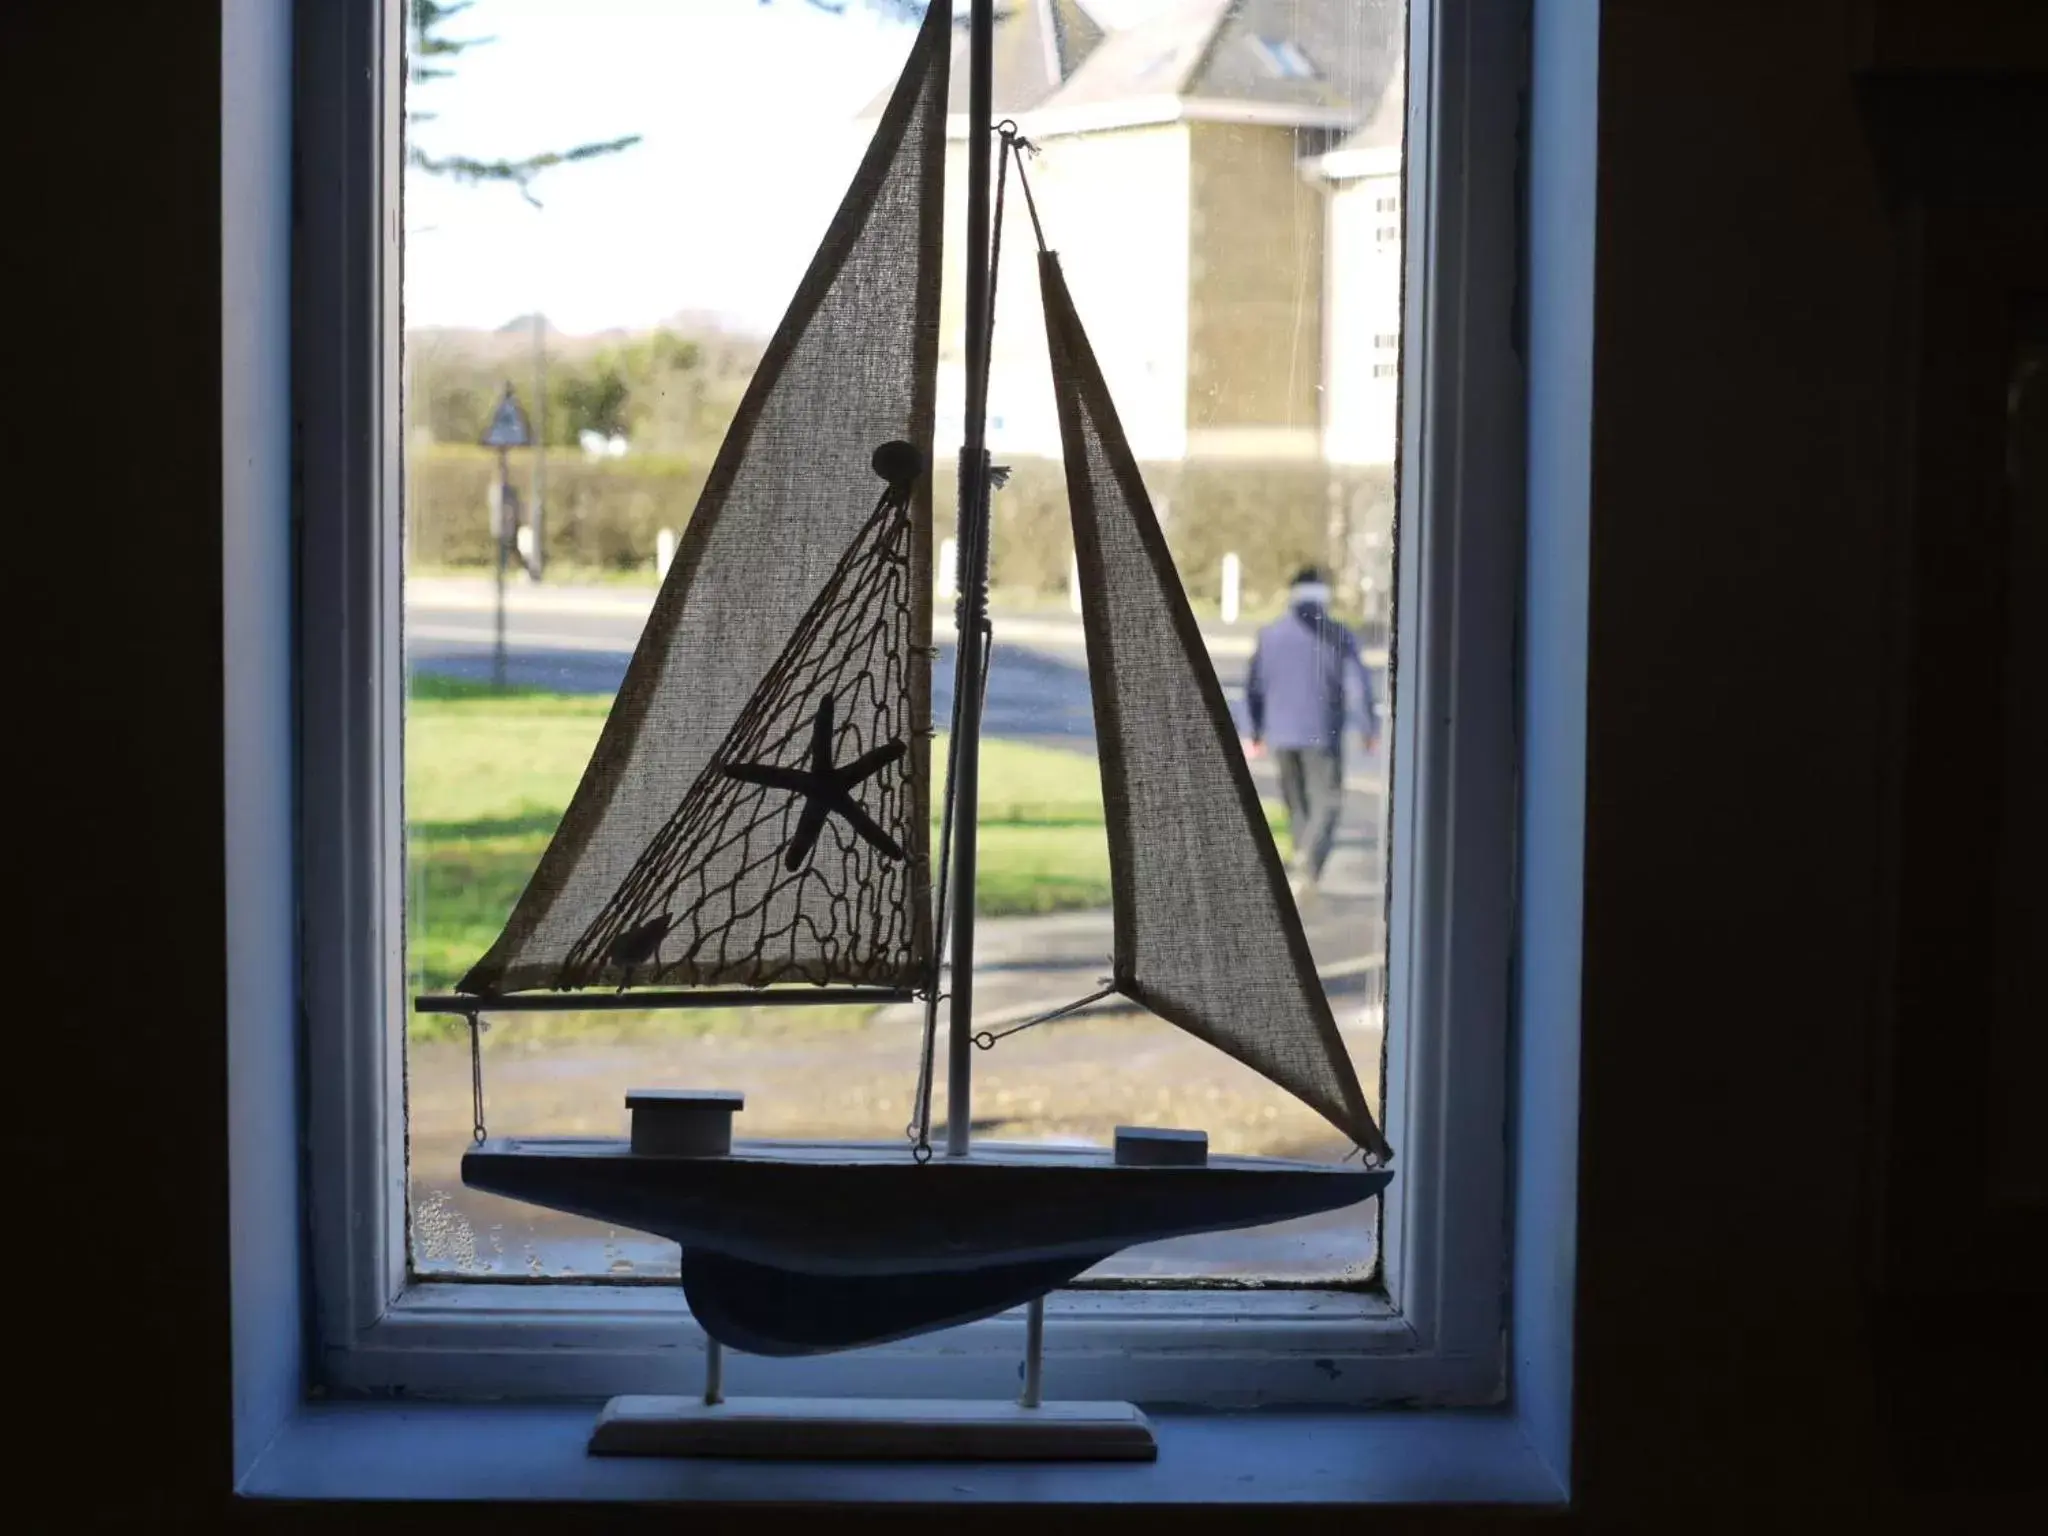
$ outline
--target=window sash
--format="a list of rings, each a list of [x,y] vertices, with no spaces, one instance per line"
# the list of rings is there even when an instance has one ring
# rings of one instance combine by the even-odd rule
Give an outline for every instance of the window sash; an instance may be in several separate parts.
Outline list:
[[[1512,321],[1516,274],[1515,147],[1527,58],[1520,9],[1471,0],[1411,0],[1405,224],[1396,652],[1401,729],[1393,735],[1386,1120],[1400,1159],[1382,1210],[1382,1291],[1102,1291],[1057,1293],[1049,1302],[1048,1368],[1059,1389],[1177,1403],[1494,1402],[1503,1392],[1505,1133],[1515,816],[1514,619],[1520,576],[1522,376]],[[301,0],[296,9],[298,224],[295,366],[300,442],[300,824],[308,1178],[317,1378],[328,1391],[497,1396],[687,1389],[702,1339],[673,1288],[408,1281],[403,1039],[401,435],[398,428],[402,3],[342,8]],[[734,1360],[728,1374],[737,1391],[1011,1393],[1023,1324],[1015,1314],[891,1346],[799,1361]]]

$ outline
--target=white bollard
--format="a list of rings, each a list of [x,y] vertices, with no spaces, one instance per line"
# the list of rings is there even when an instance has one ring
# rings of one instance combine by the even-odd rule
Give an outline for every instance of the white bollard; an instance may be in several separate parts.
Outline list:
[[[534,558],[533,529],[527,525],[521,525],[515,529],[515,544],[521,563],[522,570],[528,580],[533,580]]]
[[[942,541],[935,571],[938,598],[944,600],[953,598],[957,591],[957,544],[955,539],[947,538]]]
[[[665,579],[673,562],[677,548],[677,535],[672,529],[662,528],[657,531],[656,548],[657,579]]]
[[[1241,604],[1241,560],[1235,552],[1223,555],[1221,570],[1221,585],[1220,604],[1222,621],[1227,624],[1235,623],[1239,616]]]
[[[1069,599],[1071,611],[1077,615],[1083,612],[1082,588],[1077,556],[1070,559]]]

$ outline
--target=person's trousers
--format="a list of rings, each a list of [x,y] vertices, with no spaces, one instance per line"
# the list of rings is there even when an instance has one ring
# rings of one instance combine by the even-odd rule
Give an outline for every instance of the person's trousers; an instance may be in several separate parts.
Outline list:
[[[1273,750],[1294,849],[1293,867],[1296,874],[1319,880],[1335,840],[1342,799],[1342,765],[1340,752],[1323,748],[1287,748]]]

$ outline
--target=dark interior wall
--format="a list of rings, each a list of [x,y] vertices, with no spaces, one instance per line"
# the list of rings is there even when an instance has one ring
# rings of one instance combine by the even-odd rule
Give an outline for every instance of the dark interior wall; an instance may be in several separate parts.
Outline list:
[[[220,30],[215,10],[187,4],[121,7],[25,5],[0,7],[0,114],[19,155],[0,195],[6,322],[7,455],[27,472],[6,505],[9,674],[27,689],[7,711],[9,946],[38,978],[7,1007],[6,1129],[30,1154],[14,1171],[16,1248],[7,1287],[17,1328],[8,1383],[31,1439],[11,1456],[8,1526],[152,1529],[218,1506],[229,1463],[221,594]]]
[[[1877,894],[1887,638],[1885,505],[1880,489],[1889,254],[1878,180],[1857,118],[1845,6],[1752,7],[1740,25],[1713,0],[1607,0],[1603,6],[1595,363],[1581,1162],[1578,1463],[1589,1498],[1603,1483],[1695,1510],[1749,1506],[1765,1486],[1840,1496],[1863,1485],[1873,1460],[1866,1320],[1858,1305],[1867,1054],[1884,920]]]
[[[1994,1313],[1944,1271],[1977,1199],[1954,1158],[1970,1113],[1921,1097],[1898,1073],[1901,1029],[1937,1060],[1950,1053],[1963,972],[1948,972],[1948,1006],[1907,1013],[1894,996],[1901,968],[1929,949],[1953,891],[1899,888],[1902,825],[1945,815],[1923,799],[1941,780],[1902,773],[1911,746],[1937,763],[1970,749],[1961,732],[1915,739],[1987,657],[1964,646],[1926,677],[1930,625],[1969,601],[1917,569],[1934,523],[1960,515],[1954,498],[1904,492],[1939,456],[1912,441],[1918,345],[1954,347],[1953,334],[1915,339],[1925,194],[2001,163],[2006,197],[2041,196],[2048,8],[1840,3],[1732,7],[1717,0],[1603,0],[1596,309],[1576,1466],[1588,1509],[1648,1527],[1677,1509],[1703,1526],[1803,1507],[1957,1529],[1963,1503],[2042,1486],[2031,1444],[2041,1405],[2019,1382],[2044,1380],[2040,1271]],[[1955,153],[1913,189],[1876,152],[1867,91],[1879,76],[1901,107],[1890,127],[1915,146],[1942,139]],[[1921,1244],[1888,1272],[1879,1257],[1900,1213],[1899,1167],[1920,1169]],[[1956,106],[1997,96],[1976,143]],[[1931,1351],[1955,1357],[1942,1376],[1898,1369]],[[2031,124],[2034,152],[2013,148],[2013,124]]]
[[[1576,1480],[1588,1529],[1718,1529],[1803,1513],[1862,1511],[1878,1529],[1916,1512],[1909,1463],[1883,1440],[1871,1371],[1881,1339],[1869,1297],[1873,1099],[1887,982],[1887,662],[1902,642],[1891,572],[1901,533],[1886,487],[1888,338],[1897,253],[1850,83],[1860,65],[2013,68],[2042,6],[1946,7],[1947,21],[1840,0],[1730,7],[1724,0],[1607,0],[1603,8]],[[70,525],[12,586],[30,614],[17,662],[35,701],[15,753],[32,767],[13,846],[36,974],[64,991],[17,1007],[13,1119],[28,1108],[28,1262],[47,1267],[27,1358],[45,1444],[29,1448],[30,1479],[84,1515],[78,1527],[211,1528],[228,1466],[220,933],[217,33],[190,7],[10,9],[1,50],[17,145],[54,146],[19,156],[9,188],[16,344],[36,362],[55,420],[90,443],[91,493],[67,518],[104,530],[89,574],[69,565]],[[110,373],[123,379],[119,420],[70,423],[63,401],[102,401]],[[97,1439],[115,1464],[83,1463],[78,1446]]]

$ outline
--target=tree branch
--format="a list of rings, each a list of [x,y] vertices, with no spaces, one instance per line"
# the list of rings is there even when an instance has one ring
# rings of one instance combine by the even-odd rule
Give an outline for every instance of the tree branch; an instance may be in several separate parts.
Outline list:
[[[542,205],[529,186],[538,173],[559,165],[584,161],[622,151],[639,142],[642,136],[635,134],[609,140],[590,143],[557,152],[548,152],[521,159],[481,159],[463,155],[433,156],[416,147],[409,150],[407,163],[429,174],[442,175],[464,184],[507,183],[516,187],[527,202],[537,208]]]

